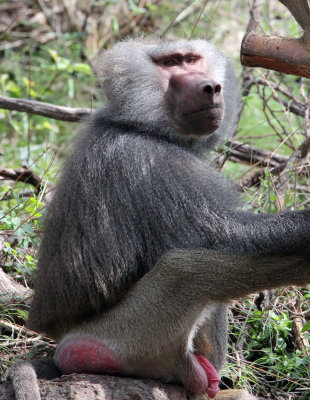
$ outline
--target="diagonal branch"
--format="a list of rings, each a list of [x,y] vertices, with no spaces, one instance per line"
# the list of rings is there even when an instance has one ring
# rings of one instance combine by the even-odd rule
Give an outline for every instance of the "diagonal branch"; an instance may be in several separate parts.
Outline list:
[[[38,101],[15,98],[6,97],[0,95],[0,108],[19,111],[24,112],[31,114],[35,114],[59,120],[68,121],[74,122],[79,121],[87,116],[91,113],[91,110],[87,108],[76,108],[66,107],[60,106]]]
[[[303,77],[310,78],[310,0],[280,0],[282,4],[287,7],[303,30],[303,35],[298,39],[285,38],[274,36],[269,36],[262,34],[257,34],[253,32],[248,33],[244,36],[241,47],[241,62],[244,66],[255,67],[261,67],[274,70],[288,74],[298,75]]]

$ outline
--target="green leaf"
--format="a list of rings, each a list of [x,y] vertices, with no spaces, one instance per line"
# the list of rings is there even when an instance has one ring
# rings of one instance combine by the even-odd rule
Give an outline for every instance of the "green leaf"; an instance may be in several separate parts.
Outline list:
[[[301,331],[301,333],[303,333],[309,330],[310,330],[310,321],[308,321],[303,327]]]
[[[28,222],[29,223],[25,223],[21,228],[21,229],[23,233],[27,233],[31,235],[34,235],[34,232],[31,224]]]
[[[115,35],[118,35],[119,33],[119,26],[117,18],[113,17],[111,21],[112,29]]]
[[[21,223],[20,218],[16,217],[13,217],[11,220],[11,224],[13,229],[16,229],[20,224]]]
[[[90,66],[86,63],[75,63],[71,65],[73,66],[72,67],[73,71],[78,72],[79,72],[83,73],[87,75],[91,75],[91,71],[92,73]]]
[[[18,308],[17,313],[22,319],[27,320],[28,316],[28,311],[19,309]]]
[[[52,49],[47,49],[48,52],[52,58],[55,62],[56,63],[58,62],[59,56],[57,52],[58,51],[56,51]]]
[[[21,98],[22,96],[22,91],[20,87],[14,82],[10,80],[5,86],[5,90],[11,94],[15,97]]]
[[[68,59],[62,57],[58,57],[57,65],[57,69],[61,71],[69,70],[70,68],[72,71],[72,68]]]

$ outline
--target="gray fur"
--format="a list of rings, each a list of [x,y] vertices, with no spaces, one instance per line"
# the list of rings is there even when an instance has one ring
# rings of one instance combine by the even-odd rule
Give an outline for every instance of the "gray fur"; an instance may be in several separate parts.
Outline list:
[[[29,327],[56,337],[76,322],[116,302],[128,288],[152,267],[167,249],[188,248],[215,244],[225,232],[227,223],[225,215],[238,203],[237,197],[228,186],[223,177],[196,155],[206,149],[206,139],[199,140],[182,136],[170,126],[164,103],[159,74],[152,61],[152,57],[168,53],[175,49],[196,49],[207,55],[216,80],[223,86],[225,112],[223,127],[228,126],[225,117],[232,122],[236,109],[229,104],[237,99],[236,79],[226,58],[208,42],[200,40],[162,44],[152,40],[133,39],[116,45],[104,53],[97,67],[108,101],[104,110],[99,110],[84,126],[77,140],[73,154],[65,166],[54,201],[50,207],[40,251],[36,291],[28,322]],[[215,142],[226,133],[221,128],[208,140]],[[222,220],[223,228],[220,233],[217,226]],[[79,301],[72,303],[72,292]],[[226,79],[231,88],[225,89]]]
[[[20,360],[15,362],[12,367],[9,368],[4,375],[3,381],[11,380],[15,391],[15,398],[18,400],[40,400],[40,392],[37,379],[40,378],[51,379],[56,378],[61,376],[61,373],[55,364],[52,359],[42,359],[40,360]]]
[[[60,344],[56,353],[56,361],[64,343],[74,336],[78,337],[86,335],[91,337],[98,338],[119,356],[126,366],[126,375],[164,379],[171,382],[184,382],[185,364],[183,359],[196,350],[190,333],[197,323],[201,326],[206,325],[207,329],[217,324],[216,336],[225,337],[225,322],[221,320],[221,314],[226,311],[224,304],[230,301],[262,289],[268,289],[291,284],[301,285],[310,282],[310,271],[308,257],[293,255],[259,255],[259,268],[257,268],[257,255],[236,255],[202,249],[193,250],[175,250],[167,253],[132,289],[117,306],[104,314],[80,324]],[[207,352],[207,357],[218,370],[222,367],[225,346],[216,340],[212,343],[215,351]],[[209,339],[213,337],[209,330]]]
[[[205,162],[203,154],[228,135],[236,116],[238,93],[237,84],[230,63],[213,45],[201,40],[162,43],[153,39],[133,39],[118,44],[104,53],[98,64],[98,74],[107,99],[105,108],[95,113],[81,129],[72,154],[65,165],[57,191],[49,210],[40,251],[34,298],[28,322],[30,328],[47,334],[60,341],[55,360],[57,364],[63,346],[73,338],[84,336],[98,338],[124,361],[126,375],[157,378],[186,384],[194,352],[203,353],[219,371],[223,365],[226,349],[226,305],[228,301],[258,290],[290,284],[310,283],[309,251],[310,211],[290,212],[273,215],[256,215],[238,211],[239,199],[222,175]],[[207,58],[211,74],[223,88],[224,104],[224,118],[219,128],[205,139],[180,135],[167,115],[160,75],[152,60],[157,57],[181,49],[197,52]],[[251,399],[243,393],[230,399]]]

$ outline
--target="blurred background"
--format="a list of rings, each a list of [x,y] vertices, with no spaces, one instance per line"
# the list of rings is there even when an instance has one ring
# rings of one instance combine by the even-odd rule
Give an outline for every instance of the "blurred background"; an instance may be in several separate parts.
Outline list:
[[[240,47],[243,36],[249,27],[259,33],[297,38],[302,34],[300,28],[286,8],[278,0],[198,0],[194,1],[162,0],[50,0],[6,1],[0,0],[0,96],[36,100],[62,106],[96,108],[105,102],[98,95],[93,67],[98,53],[124,37],[137,34],[153,34],[168,40],[179,38],[206,38],[216,45],[232,60],[240,80],[239,125],[232,128],[230,140],[211,155],[212,163],[235,182],[250,211],[257,213],[306,208],[310,203],[309,170],[310,122],[310,87],[309,80],[262,69],[247,69],[240,66]],[[3,274],[3,282],[11,277],[22,286],[16,286],[16,295],[9,298],[0,294],[0,374],[15,358],[36,356],[52,352],[55,346],[50,340],[24,330],[22,326],[27,315],[27,298],[31,292],[43,217],[58,178],[58,171],[70,148],[70,144],[78,126],[78,122],[68,122],[12,110],[0,109],[0,270]],[[290,288],[257,294],[242,302],[234,302],[229,313],[230,329],[228,363],[222,374],[222,387],[245,387],[252,392],[268,399],[310,399],[310,367],[309,344],[310,312],[309,305],[310,289]]]

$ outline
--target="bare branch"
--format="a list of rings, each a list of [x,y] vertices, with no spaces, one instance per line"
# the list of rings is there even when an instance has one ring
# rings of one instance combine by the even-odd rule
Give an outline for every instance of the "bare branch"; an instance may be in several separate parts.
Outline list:
[[[90,115],[91,110],[87,108],[75,108],[60,106],[38,101],[15,98],[0,96],[0,108],[25,112],[32,114],[36,114],[51,118],[58,120],[69,121],[74,122],[79,121],[84,118]]]
[[[50,203],[54,193],[54,186],[50,182],[43,180],[31,170],[26,167],[13,169],[7,168],[0,168],[0,180],[12,180],[16,182],[22,182],[27,183],[35,187],[34,193],[37,195],[44,190],[43,198],[45,203]],[[9,200],[8,192],[3,195],[5,196],[0,197],[0,200]]]
[[[45,185],[42,181],[40,177],[36,175],[33,171],[25,167],[22,168],[11,169],[7,168],[0,168],[0,180],[3,179],[8,179],[19,182],[24,182],[30,184],[35,187],[35,191],[37,195],[43,189]],[[53,186],[49,183],[47,183],[48,188],[49,190],[53,190]]]
[[[256,67],[260,67],[294,75],[310,78],[310,50],[309,43],[304,42],[302,39],[290,39],[273,36],[269,36],[262,34],[257,34],[252,32],[244,36],[241,49],[241,63],[245,66]]]
[[[297,22],[302,28],[304,31],[304,35],[309,35],[310,31],[310,4],[309,0],[278,0],[285,6],[286,6],[294,17]]]
[[[281,167],[287,163],[289,158],[285,156],[253,146],[236,141],[229,140],[226,145],[230,148],[226,153],[227,157],[232,161],[240,161],[246,164],[251,165],[255,165],[258,167],[264,167],[268,166],[272,168],[277,168]]]
[[[14,281],[9,275],[5,274],[0,267],[0,304],[5,305],[12,303],[21,303],[30,304],[31,300],[32,292],[31,288],[27,288]]]
[[[241,49],[241,62],[244,66],[257,67],[261,67],[274,70],[288,74],[298,75],[303,77],[310,78],[310,0],[280,0],[289,10],[295,18],[298,23],[304,31],[303,37],[296,39],[292,39],[253,33],[254,32],[246,33],[243,39]]]

